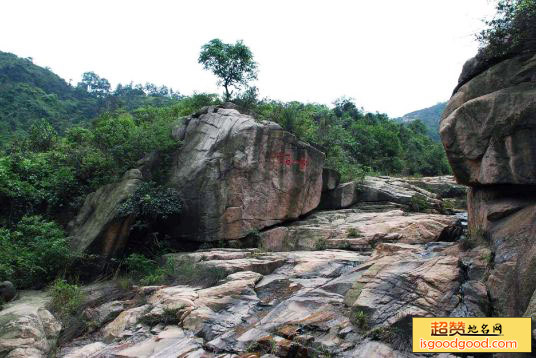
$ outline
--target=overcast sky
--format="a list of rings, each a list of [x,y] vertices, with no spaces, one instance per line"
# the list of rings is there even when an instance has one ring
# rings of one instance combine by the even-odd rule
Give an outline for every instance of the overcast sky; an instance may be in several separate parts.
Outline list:
[[[351,97],[366,110],[384,112],[394,117],[447,100],[452,92],[464,61],[474,55],[478,47],[473,35],[482,28],[481,18],[493,14],[493,4],[486,0],[327,0],[319,1],[277,0],[129,1],[109,0],[75,1],[13,0],[0,2],[0,50],[14,53],[22,57],[33,57],[35,64],[49,67],[63,78],[77,82],[84,71],[93,71],[109,80],[112,84],[134,82],[165,84],[185,94],[194,92],[222,92],[216,85],[216,79],[196,62],[201,45],[216,37],[228,43],[241,39],[252,49],[260,70],[257,84],[261,96],[287,101],[294,100],[330,104],[337,98],[343,96]]]

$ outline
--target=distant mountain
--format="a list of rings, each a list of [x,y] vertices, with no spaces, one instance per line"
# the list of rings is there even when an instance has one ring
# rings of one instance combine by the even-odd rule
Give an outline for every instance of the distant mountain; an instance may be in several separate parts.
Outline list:
[[[441,116],[448,102],[442,102],[430,107],[426,108],[409,113],[401,117],[395,119],[396,121],[405,123],[413,121],[417,119],[421,120],[425,125],[427,127],[429,136],[436,141],[440,141],[439,132],[439,124]]]

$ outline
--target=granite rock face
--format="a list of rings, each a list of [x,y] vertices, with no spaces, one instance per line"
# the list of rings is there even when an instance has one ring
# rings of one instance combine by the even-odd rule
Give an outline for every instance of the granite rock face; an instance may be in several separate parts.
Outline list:
[[[536,273],[536,60],[535,54],[524,54],[488,67],[474,77],[464,80],[451,98],[443,115],[440,128],[441,137],[454,173],[459,183],[470,186],[467,199],[470,237],[471,241],[489,248],[490,271],[485,283],[493,304],[493,312],[499,316],[520,316],[524,314],[536,318],[533,302],[536,286],[533,278]]]
[[[522,316],[528,308],[531,298],[536,292],[536,283],[533,278],[536,272],[536,187],[513,185],[498,187],[477,187],[471,188],[468,197],[469,226],[475,239],[490,243],[493,260],[493,268],[486,283],[490,292],[490,296],[494,301],[494,308],[496,312],[506,316]]]
[[[170,184],[180,192],[187,208],[180,224],[176,226],[175,235],[198,241],[209,241],[238,239],[255,230],[300,217],[318,206],[322,189],[322,172],[325,155],[309,145],[302,142],[273,122],[260,122],[233,109],[208,107],[205,111],[186,120],[182,127],[175,130],[176,137],[185,143],[175,159],[171,171]]]
[[[458,198],[465,197],[467,193],[467,187],[463,185],[457,183],[455,177],[450,175],[443,176],[430,177],[412,178],[404,178],[410,184],[419,187],[437,195],[442,198]]]
[[[10,303],[6,304],[0,312],[0,356],[10,358],[26,357],[31,358],[45,358],[56,346],[56,342],[62,327],[61,323],[47,310],[47,306],[50,300],[46,292],[26,291],[21,293],[19,299]]]
[[[344,183],[339,185],[332,190],[323,193],[320,205],[321,209],[328,209],[332,210],[344,208],[347,208],[359,202],[391,202],[405,205],[409,205],[414,196],[420,196],[426,201],[431,208],[439,208],[441,204],[439,196],[419,186],[415,185],[405,178],[396,178],[383,176],[377,177],[372,177],[368,176],[362,181],[357,181]]]
[[[462,232],[459,216],[427,212],[408,212],[407,200],[417,193],[426,195],[431,204],[441,201],[438,195],[400,179],[379,178],[375,188],[376,193],[387,189],[398,202],[375,201],[378,195],[369,194],[370,201],[357,203],[346,209],[316,211],[298,220],[261,231],[257,236],[257,248],[216,248],[165,254],[160,262],[171,272],[188,272],[190,266],[205,274],[186,284],[171,283],[167,286],[134,287],[127,299],[110,295],[109,301],[103,301],[93,293],[95,303],[83,310],[95,330],[69,342],[58,351],[57,357],[140,357],[149,358],[188,357],[223,358],[256,357],[366,357],[375,356],[417,358],[407,350],[411,345],[411,316],[483,316],[491,313],[487,290],[483,281],[489,271],[487,258],[492,252],[482,246],[466,251],[461,250],[457,240]]]
[[[341,250],[304,251],[264,253],[256,250],[214,249],[179,255],[187,255],[199,264],[222,269],[229,273],[226,278],[207,288],[191,285],[139,287],[139,304],[132,306],[132,301],[124,302],[124,311],[89,337],[82,337],[61,348],[57,356],[72,358],[92,354],[96,357],[205,357],[209,358],[270,356],[275,357],[310,357],[314,356],[353,357],[358,356],[417,357],[407,352],[411,335],[408,323],[413,316],[449,315],[481,316],[487,304],[487,295],[479,280],[467,280],[460,267],[458,256],[462,256],[456,243],[434,243],[425,244],[382,243],[377,245],[375,250],[361,253]],[[389,334],[398,344],[369,339],[379,329]],[[364,322],[355,322],[356,312],[366,312]],[[465,262],[479,265],[468,256]],[[95,307],[95,311],[108,311],[103,308]]]
[[[440,134],[455,175],[460,183],[473,186],[505,184],[536,185],[536,143],[533,138],[536,128],[536,55],[525,55],[506,60],[488,69],[461,86],[450,100],[443,114],[440,126]]]
[[[174,153],[173,160],[168,169],[169,177],[164,184],[177,189],[185,205],[179,220],[169,219],[166,234],[177,240],[202,241],[236,240],[256,231],[289,220],[296,219],[317,207],[321,197],[324,154],[307,144],[302,142],[273,122],[260,122],[233,109],[220,107],[210,107],[182,121],[174,128],[172,135],[184,145]],[[118,216],[118,208],[144,181],[151,180],[151,169],[159,164],[157,159],[148,156],[137,169],[129,170],[119,182],[104,186],[88,196],[78,215],[69,225],[72,247],[77,251],[90,251],[109,257],[114,256],[125,247],[130,230],[136,218]],[[332,181],[336,179],[336,173],[331,173]]]
[[[283,227],[276,227],[260,234],[260,246],[269,251],[315,250],[320,247],[358,250],[363,251],[371,250],[374,245],[381,242],[399,242],[409,244],[426,243],[437,240],[441,233],[451,227],[456,225],[457,219],[454,215],[443,215],[423,213],[406,213],[395,205],[391,204],[372,208],[368,206],[363,205],[352,208],[332,211],[318,211],[312,214],[305,219]]]
[[[132,217],[119,217],[117,211],[119,207],[143,182],[143,176],[141,170],[137,169],[133,169],[126,172],[120,182],[105,185],[87,196],[84,204],[76,217],[69,224],[71,239],[71,245],[75,251],[83,252],[90,249],[105,256],[112,256],[118,252],[125,246],[129,233],[130,228],[134,221]]]

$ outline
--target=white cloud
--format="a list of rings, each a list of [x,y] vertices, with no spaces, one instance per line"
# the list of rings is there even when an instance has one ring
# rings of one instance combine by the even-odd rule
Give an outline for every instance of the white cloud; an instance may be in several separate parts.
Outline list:
[[[215,84],[216,79],[196,62],[202,44],[215,37],[227,42],[243,39],[252,50],[260,66],[258,85],[261,95],[276,99],[310,101],[329,104],[342,95],[355,98],[359,106],[396,116],[448,99],[465,60],[476,53],[477,46],[473,34],[482,27],[481,18],[492,14],[492,5],[486,0],[347,0],[318,1],[286,0],[262,1],[258,0],[150,1],[38,1],[20,0],[0,3],[1,23],[0,50],[11,52],[23,57],[33,57],[36,64],[49,67],[65,79],[78,81],[83,72],[91,70],[107,78],[114,84],[121,82],[151,82],[168,85],[186,95],[195,91],[222,92]]]

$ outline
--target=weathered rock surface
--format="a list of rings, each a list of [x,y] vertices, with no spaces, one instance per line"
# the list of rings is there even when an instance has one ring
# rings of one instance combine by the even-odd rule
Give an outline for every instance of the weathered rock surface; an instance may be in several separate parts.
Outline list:
[[[296,218],[316,208],[319,202],[322,189],[322,171],[325,154],[302,142],[273,122],[260,122],[233,109],[209,107],[205,112],[187,119],[180,129],[176,130],[177,139],[184,141],[184,146],[175,159],[171,172],[170,183],[180,191],[187,207],[181,224],[177,225],[175,234],[195,241],[212,241],[242,238],[252,231]]]
[[[525,312],[536,289],[536,283],[533,278],[536,274],[536,188],[532,189],[521,186],[510,186],[501,188],[491,187],[477,187],[470,190],[468,198],[468,209],[470,221],[470,228],[475,238],[489,243],[492,253],[494,267],[487,281],[487,285],[494,303],[494,308],[497,313],[509,316],[521,316]]]
[[[129,217],[125,218],[118,217],[117,211],[119,207],[139,186],[143,181],[143,176],[141,170],[137,169],[133,169],[126,172],[121,181],[103,186],[96,191],[88,195],[78,215],[69,225],[71,237],[71,245],[74,250],[81,252],[89,249],[107,256],[112,256],[123,248],[126,243],[131,225],[133,224],[133,218]]]
[[[367,177],[361,182],[350,182],[341,184],[334,189],[323,193],[320,207],[324,209],[337,209],[346,208],[359,202],[391,202],[406,205],[410,205],[412,197],[419,195],[428,203],[431,208],[439,208],[441,204],[438,195],[413,184],[405,178],[381,177]]]
[[[468,208],[470,240],[486,247],[488,253],[482,253],[486,257],[490,267],[485,284],[490,296],[494,314],[498,316],[534,316],[531,301],[536,288],[533,278],[536,272],[536,143],[534,139],[536,135],[536,55],[520,55],[489,67],[459,87],[451,99],[443,115],[440,130],[443,143],[458,182],[471,186],[468,195]],[[483,291],[481,286],[473,285],[469,290],[473,292]]]
[[[536,55],[526,55],[506,60],[490,68],[460,87],[450,100],[441,120],[440,134],[455,175],[460,183],[471,186],[497,184],[536,184],[536,143],[533,138],[536,128]]]
[[[335,189],[339,184],[340,182],[341,176],[339,172],[335,170],[327,168],[324,168],[322,174],[322,191],[327,191]]]
[[[341,250],[265,252],[254,249],[213,249],[165,255],[165,261],[187,258],[197,264],[222,269],[228,276],[212,287],[204,288],[193,285],[143,287],[138,289],[137,305],[132,306],[133,300],[123,303],[125,309],[114,319],[92,334],[74,341],[59,352],[58,357],[82,357],[89,352],[95,357],[301,357],[317,356],[348,357],[416,357],[408,352],[410,332],[408,324],[410,316],[452,315],[477,316],[487,309],[487,292],[480,281],[485,272],[480,250],[462,253],[455,242],[435,242],[444,228],[452,224],[454,217],[429,214],[411,214],[406,216],[392,204],[379,212],[355,209],[315,213],[307,219],[316,222],[317,228],[336,231],[342,227],[344,232],[354,223],[364,231],[364,237],[373,237],[381,232],[387,236],[399,226],[398,236],[363,248],[360,252]],[[96,312],[108,312],[120,303],[114,302],[92,308]],[[365,324],[354,320],[358,311],[365,311]],[[383,342],[377,341],[379,329],[392,339]],[[392,325],[404,329],[388,331]],[[282,228],[300,227],[300,223]]]
[[[262,248],[271,251],[313,250],[321,248],[337,248],[370,251],[377,242],[397,242],[413,244],[430,242],[436,240],[445,229],[456,224],[457,218],[452,215],[444,215],[420,213],[407,213],[394,206],[384,206],[387,210],[369,212],[366,206],[333,211],[319,211],[312,214],[305,219],[283,227],[276,227],[260,234],[260,244]]]
[[[447,175],[443,176],[430,177],[412,178],[403,178],[412,185],[419,187],[437,195],[442,198],[454,198],[465,197],[467,193],[467,187],[463,185],[458,184],[454,176]]]
[[[51,350],[55,348],[57,339],[61,329],[61,323],[45,308],[51,300],[45,292],[29,291],[22,291],[19,299],[10,303],[6,304],[0,312],[0,356],[8,358],[28,357],[31,358],[45,358]]]
[[[173,162],[170,166],[167,185],[176,188],[184,202],[184,208],[179,221],[170,220],[166,233],[177,240],[203,241],[233,240],[242,238],[254,231],[286,221],[296,219],[317,207],[321,197],[324,154],[307,144],[302,142],[273,122],[260,122],[233,109],[218,107],[210,107],[180,123],[173,131],[174,137],[185,144],[174,154]],[[104,186],[88,196],[78,215],[69,225],[73,248],[78,251],[91,251],[107,256],[114,256],[125,246],[130,228],[135,221],[133,217],[119,217],[117,208],[146,180],[150,179],[151,171],[158,159],[150,157],[139,163],[140,167],[128,171],[120,182]],[[336,185],[336,173],[332,173],[326,185],[330,187]]]

